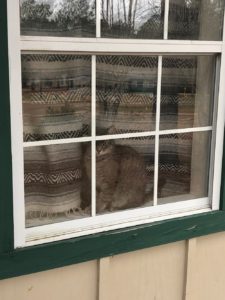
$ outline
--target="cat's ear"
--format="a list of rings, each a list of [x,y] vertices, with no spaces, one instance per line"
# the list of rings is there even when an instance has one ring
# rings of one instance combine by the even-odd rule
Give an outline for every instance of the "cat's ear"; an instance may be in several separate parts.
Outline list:
[[[118,133],[117,132],[117,130],[114,125],[110,126],[108,129],[108,133],[109,135],[114,134]]]

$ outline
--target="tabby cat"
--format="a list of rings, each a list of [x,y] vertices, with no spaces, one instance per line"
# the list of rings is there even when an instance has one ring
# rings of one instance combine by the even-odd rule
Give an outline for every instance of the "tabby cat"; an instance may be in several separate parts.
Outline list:
[[[96,210],[98,214],[104,211],[112,211],[137,207],[143,205],[146,200],[146,195],[145,191],[146,187],[147,179],[145,164],[144,160],[141,155],[132,148],[128,146],[117,145],[112,141],[109,140],[105,141],[97,142],[96,149]],[[91,204],[91,145],[84,147],[83,151],[82,172],[81,204],[81,208],[84,209]]]

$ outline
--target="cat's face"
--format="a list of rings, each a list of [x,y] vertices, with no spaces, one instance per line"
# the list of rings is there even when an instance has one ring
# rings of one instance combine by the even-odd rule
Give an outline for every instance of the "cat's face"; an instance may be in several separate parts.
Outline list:
[[[106,155],[112,153],[113,149],[113,142],[109,140],[105,140],[107,141],[103,141],[97,142],[96,147],[96,154],[97,156]]]

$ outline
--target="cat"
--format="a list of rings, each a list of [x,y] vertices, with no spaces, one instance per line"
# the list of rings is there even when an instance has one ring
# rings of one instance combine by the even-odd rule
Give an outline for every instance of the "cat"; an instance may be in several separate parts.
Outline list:
[[[138,207],[144,204],[146,200],[146,192],[147,176],[144,158],[136,151],[132,147],[115,144],[115,142],[111,140],[97,142],[96,147],[96,212],[99,213],[106,211],[113,211],[131,208]],[[83,149],[82,172],[81,203],[81,208],[84,209],[91,205],[91,148],[90,144]]]

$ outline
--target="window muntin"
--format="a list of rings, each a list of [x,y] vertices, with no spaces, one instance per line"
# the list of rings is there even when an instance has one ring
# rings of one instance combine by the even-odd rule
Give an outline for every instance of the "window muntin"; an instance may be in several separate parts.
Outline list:
[[[158,57],[156,116],[156,131],[144,132],[105,135],[95,137],[95,126],[92,126],[92,133],[91,140],[92,146],[101,140],[155,136],[155,154],[159,151],[160,135],[184,133],[203,131],[213,131],[212,142],[215,147],[215,154],[211,150],[211,163],[209,173],[209,178],[212,183],[209,187],[209,197],[166,204],[157,206],[157,190],[158,182],[154,179],[154,187],[153,206],[134,209],[96,216],[96,206],[92,196],[91,218],[83,218],[71,221],[27,228],[24,232],[24,197],[21,188],[23,181],[23,148],[63,144],[65,143],[65,139],[59,140],[25,142],[21,145],[22,121],[20,117],[22,113],[21,107],[16,104],[14,109],[13,104],[18,103],[18,96],[21,92],[21,78],[17,75],[20,69],[20,51],[24,54],[43,53],[69,53],[75,55],[87,53],[92,49],[92,122],[96,104],[96,56],[100,51],[102,55],[112,54],[141,55],[155,55],[163,53],[177,55],[181,55],[212,54],[222,53],[221,43],[180,41],[173,42],[164,40],[160,42],[146,40],[134,45],[134,41],[124,40],[98,40],[69,38],[32,37],[19,36],[18,29],[19,23],[18,14],[12,9],[12,13],[9,19],[13,17],[14,23],[9,22],[10,46],[11,65],[18,65],[11,74],[14,87],[11,86],[12,102],[12,126],[13,144],[14,160],[14,174],[20,174],[19,178],[14,175],[14,195],[19,195],[15,201],[14,209],[15,227],[15,247],[29,245],[81,235],[150,222],[161,218],[167,218],[175,215],[193,214],[203,210],[218,209],[219,189],[218,181],[211,181],[215,174],[220,174],[221,148],[217,140],[223,136],[219,126],[224,117],[222,111],[218,108],[218,122],[216,123],[217,108],[215,111],[212,126],[191,128],[172,129],[160,131],[160,94],[162,66],[162,56]],[[167,38],[168,23],[169,1],[165,1],[164,28],[164,39]],[[216,84],[219,79],[219,69],[220,55],[216,57]],[[157,179],[159,157],[155,155],[154,173]],[[99,13],[95,14],[97,19],[96,25],[97,36],[100,37]],[[90,137],[78,137],[75,143],[88,142]],[[92,176],[92,195],[96,193],[94,189],[96,178]],[[222,107],[222,92],[219,90],[219,108]],[[97,0],[96,7],[100,13],[100,2]],[[217,100],[218,92],[216,88],[213,94]],[[92,159],[92,169],[95,169],[95,160]],[[66,143],[72,143],[73,139],[66,139]],[[14,129],[19,129],[17,136]],[[214,137],[216,129],[218,136]],[[13,51],[11,45],[16,46]],[[19,215],[15,211],[22,211]],[[91,154],[94,158],[94,150]],[[15,146],[17,141],[20,145]],[[211,206],[211,198],[213,201]]]

